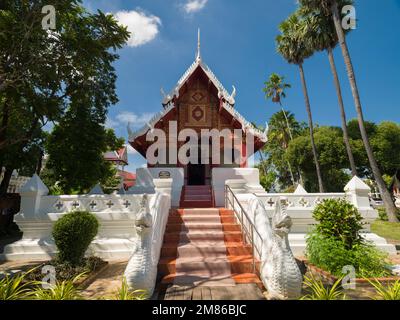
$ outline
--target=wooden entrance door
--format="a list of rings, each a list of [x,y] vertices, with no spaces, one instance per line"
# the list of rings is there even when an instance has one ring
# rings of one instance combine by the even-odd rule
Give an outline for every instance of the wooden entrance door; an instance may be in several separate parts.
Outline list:
[[[189,162],[188,167],[188,185],[205,185],[205,165],[203,164],[190,164]]]

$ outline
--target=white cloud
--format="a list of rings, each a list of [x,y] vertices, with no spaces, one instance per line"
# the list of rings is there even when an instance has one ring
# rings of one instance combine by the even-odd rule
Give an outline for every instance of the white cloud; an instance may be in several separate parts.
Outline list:
[[[108,117],[105,124],[106,128],[121,129],[126,129],[128,122],[132,129],[137,129],[143,126],[152,119],[155,114],[153,113],[147,113],[137,114],[133,112],[126,111],[122,111],[114,117]]]
[[[119,21],[120,24],[126,26],[131,35],[128,41],[128,46],[137,47],[145,44],[155,39],[159,32],[159,28],[161,25],[161,19],[154,15],[148,15],[142,11],[138,10],[133,10],[131,11],[119,11],[114,14],[115,18]]]
[[[129,123],[131,127],[140,127],[147,123],[154,115],[154,113],[145,113],[139,114],[139,115],[133,112],[126,111],[122,111],[115,117],[116,121],[117,121],[122,124],[127,124]]]
[[[207,0],[188,0],[184,5],[183,7],[186,13],[194,13],[199,11],[203,9],[207,3],[209,1]]]

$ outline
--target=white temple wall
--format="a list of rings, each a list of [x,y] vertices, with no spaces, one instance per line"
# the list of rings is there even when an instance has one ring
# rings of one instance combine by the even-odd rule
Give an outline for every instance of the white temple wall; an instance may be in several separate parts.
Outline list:
[[[93,213],[99,221],[99,230],[97,236],[92,242],[86,255],[95,255],[107,260],[122,259],[128,259],[132,253],[134,246],[140,237],[137,235],[135,225],[136,216],[139,210],[143,194],[127,194],[121,195],[113,194],[109,195],[101,194],[73,195],[49,196],[47,188],[36,174],[21,190],[21,210],[14,218],[23,233],[22,239],[5,247],[3,254],[0,254],[0,260],[46,260],[56,255],[56,247],[51,233],[55,222],[65,214],[74,210],[84,210]],[[154,216],[168,216],[171,205],[171,191],[172,179],[153,179],[153,192],[148,194],[150,213]]]
[[[391,254],[396,254],[396,249],[394,245],[388,244],[386,240],[370,231],[370,224],[378,218],[378,213],[370,206],[368,194],[370,191],[369,187],[358,177],[354,177],[345,187],[345,192],[341,193],[307,193],[303,188],[299,188],[293,193],[268,193],[264,190],[261,192],[254,192],[254,185],[248,184],[247,180],[243,179],[229,179],[224,182],[232,189],[240,203],[245,210],[250,210],[249,205],[251,199],[257,197],[263,204],[268,216],[272,216],[275,209],[275,204],[280,197],[286,198],[288,205],[286,212],[291,217],[293,224],[289,236],[289,242],[293,253],[297,256],[303,256],[306,245],[306,236],[317,222],[313,218],[312,213],[318,203],[325,199],[335,199],[344,198],[357,207],[364,220],[364,224],[362,232],[362,236],[373,243],[379,248]]]
[[[151,191],[154,187],[153,179],[159,179],[161,175],[168,173],[173,182],[171,194],[171,205],[177,207],[179,206],[180,199],[182,188],[184,184],[184,169],[175,167],[158,167],[156,168],[138,168],[136,171],[136,182],[135,186],[129,189],[128,194],[135,193],[140,193],[147,192]]]
[[[212,168],[212,186],[214,191],[215,199],[215,205],[218,207],[224,207],[224,201],[225,183],[227,180],[236,179],[244,180],[245,184],[240,192],[265,192],[259,182],[259,170],[255,168]]]

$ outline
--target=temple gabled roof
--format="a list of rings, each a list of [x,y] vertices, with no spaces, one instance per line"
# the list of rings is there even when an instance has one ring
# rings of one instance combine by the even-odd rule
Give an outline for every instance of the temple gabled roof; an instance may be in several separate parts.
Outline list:
[[[167,95],[162,91],[163,96],[164,94],[163,105],[168,105],[174,98],[178,98],[180,90],[183,86],[198,68],[201,68],[206,75],[216,88],[218,91],[218,97],[222,98],[232,106],[235,104],[235,100],[236,90],[234,86],[231,94],[230,95],[212,71],[202,60],[200,49],[200,28],[198,31],[198,38],[197,51],[195,60],[182,76],[177,83],[174,89]]]
[[[199,67],[203,71],[208,78],[218,91],[218,97],[221,102],[221,107],[226,111],[241,124],[243,131],[246,131],[252,134],[262,142],[265,143],[267,140],[267,134],[256,128],[241,115],[234,107],[235,103],[236,89],[233,85],[233,90],[231,94],[227,91],[210,68],[203,62],[200,52],[200,31],[198,37],[198,47],[195,60],[181,77],[173,89],[168,95],[163,90],[161,91],[164,97],[162,103],[164,109],[158,113],[148,122],[141,128],[134,132],[132,132],[128,123],[129,142],[133,142],[137,138],[146,134],[149,130],[153,129],[158,122],[175,108],[175,100],[179,97],[181,89],[184,85],[196,71]]]
[[[188,80],[198,68],[201,68],[202,70],[207,76],[213,85],[217,88],[218,92],[218,97],[223,99],[232,106],[235,104],[236,89],[233,85],[233,90],[230,95],[209,67],[202,61],[201,57],[198,56],[192,64],[186,71],[179,80],[173,90],[167,95],[165,95],[162,103],[164,106],[169,104],[174,98],[178,98],[180,90],[182,87]]]

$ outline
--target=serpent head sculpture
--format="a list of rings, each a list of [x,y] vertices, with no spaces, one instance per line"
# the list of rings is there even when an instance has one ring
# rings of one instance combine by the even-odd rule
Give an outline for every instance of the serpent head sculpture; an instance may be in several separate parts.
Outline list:
[[[148,198],[147,194],[144,194],[141,201],[140,206],[140,208],[136,218],[135,223],[136,230],[139,234],[143,234],[150,230],[152,226],[152,217],[149,211],[148,206]]]

